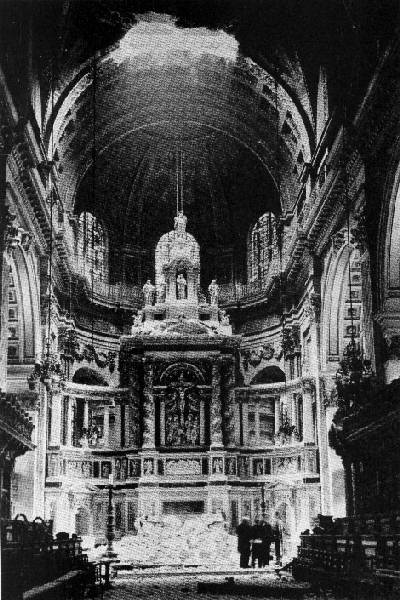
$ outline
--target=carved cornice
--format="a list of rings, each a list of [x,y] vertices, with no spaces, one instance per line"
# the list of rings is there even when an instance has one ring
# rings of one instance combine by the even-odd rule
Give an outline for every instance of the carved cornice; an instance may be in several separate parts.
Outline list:
[[[105,386],[101,386],[78,384],[71,382],[66,382],[63,392],[66,395],[78,397],[83,397],[95,400],[112,402],[117,401],[123,401],[128,399],[130,392],[129,388],[113,388]]]

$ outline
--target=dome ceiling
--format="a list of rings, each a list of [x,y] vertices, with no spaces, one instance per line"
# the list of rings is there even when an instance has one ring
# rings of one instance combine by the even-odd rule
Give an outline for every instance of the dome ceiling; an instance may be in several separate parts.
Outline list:
[[[223,32],[212,32],[205,29],[178,29],[172,18],[161,15],[145,15],[124,37],[116,49],[88,64],[87,69],[71,85],[65,97],[57,96],[58,112],[54,122],[53,149],[57,150],[60,175],[59,186],[65,202],[72,212],[91,210],[108,225],[111,243],[152,251],[161,234],[170,229],[175,210],[176,152],[181,149],[183,159],[184,209],[189,219],[189,227],[203,248],[217,253],[219,249],[235,247],[243,251],[249,226],[265,211],[279,212],[281,208],[277,192],[277,181],[281,188],[281,203],[287,206],[296,199],[299,172],[310,154],[307,125],[289,94],[274,78],[251,61],[240,56],[236,39]]]
[[[300,189],[300,174],[315,148],[316,91],[320,63],[328,68],[328,82],[334,81],[342,95],[344,86],[337,76],[338,64],[344,73],[343,48],[351,52],[355,10],[349,15],[338,0],[327,4],[315,0],[299,3],[288,0],[255,0],[242,3],[230,0],[196,1],[97,0],[71,1],[64,12],[58,10],[65,4],[43,0],[35,14],[36,19],[58,22],[59,30],[49,27],[50,42],[41,40],[37,47],[43,49],[42,89],[52,80],[54,92],[45,99],[43,127],[51,158],[56,160],[59,173],[59,192],[70,214],[90,209],[108,227],[111,249],[146,255],[149,263],[159,236],[170,229],[175,209],[176,151],[183,150],[184,208],[189,220],[188,227],[205,251],[213,255],[233,253],[243,265],[248,227],[265,211],[291,211]],[[360,32],[365,13],[360,12]],[[318,21],[321,31],[314,29]]]

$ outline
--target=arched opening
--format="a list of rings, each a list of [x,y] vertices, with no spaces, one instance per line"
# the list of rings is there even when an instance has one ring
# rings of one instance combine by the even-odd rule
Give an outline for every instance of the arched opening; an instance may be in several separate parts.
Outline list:
[[[259,384],[267,384],[271,383],[284,382],[286,378],[285,374],[279,367],[275,366],[268,366],[259,371],[250,382],[250,385]]]
[[[108,386],[108,383],[103,376],[96,371],[90,368],[86,367],[82,367],[76,371],[72,379],[72,382],[85,385]]]

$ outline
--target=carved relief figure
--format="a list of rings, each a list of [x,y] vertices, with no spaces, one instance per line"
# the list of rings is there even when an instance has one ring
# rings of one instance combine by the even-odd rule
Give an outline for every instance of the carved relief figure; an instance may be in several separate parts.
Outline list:
[[[153,460],[151,459],[145,459],[143,463],[143,471],[144,475],[153,475],[154,473],[154,469]]]
[[[138,459],[134,459],[129,461],[129,476],[132,477],[139,477],[141,472],[140,465],[140,460]]]
[[[226,474],[231,475],[236,475],[236,462],[235,458],[231,457],[228,457],[226,460]]]
[[[239,457],[238,462],[239,477],[245,477],[249,475],[249,462],[247,457]]]
[[[183,274],[181,272],[177,277],[177,298],[178,300],[182,300],[186,299],[187,282]]]
[[[212,473],[215,474],[222,474],[223,472],[223,459],[219,457],[217,458],[213,458],[212,465]]]

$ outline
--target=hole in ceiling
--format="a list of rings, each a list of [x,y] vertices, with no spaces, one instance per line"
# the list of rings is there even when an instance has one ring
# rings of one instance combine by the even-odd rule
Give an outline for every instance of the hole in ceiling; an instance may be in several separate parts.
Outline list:
[[[222,59],[228,62],[235,62],[239,52],[239,45],[235,38],[222,30],[212,31],[204,27],[198,28],[178,28],[174,17],[165,14],[147,13],[143,15],[136,15],[137,22],[125,35],[121,40],[118,47],[110,53],[110,58],[118,64],[131,60],[140,55],[147,54],[152,54],[152,62],[155,61],[161,65],[179,63],[189,57],[199,59],[207,55]]]

